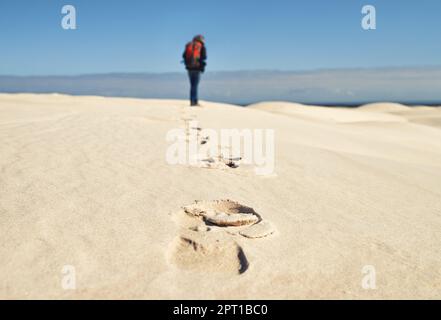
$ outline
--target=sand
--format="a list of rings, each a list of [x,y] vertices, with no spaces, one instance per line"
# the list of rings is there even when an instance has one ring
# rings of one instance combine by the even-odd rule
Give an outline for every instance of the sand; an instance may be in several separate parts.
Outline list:
[[[0,298],[5,299],[281,299],[313,298],[364,299],[394,298],[441,299],[441,108],[413,107],[382,103],[356,109],[313,107],[281,102],[267,102],[244,108],[202,101],[202,108],[189,108],[186,101],[66,96],[62,95],[0,94]],[[251,128],[275,130],[275,173],[268,176],[257,175],[249,166],[214,159],[205,166],[171,165],[165,161],[167,132],[174,128],[185,128],[190,120],[197,120],[200,128]],[[375,271],[375,287],[363,288],[367,269]],[[72,276],[72,269],[75,273],[75,286],[66,286],[66,276]],[[196,199],[198,211],[186,212],[185,207],[194,206]],[[229,225],[215,224],[225,220]],[[248,221],[235,224],[230,221]]]

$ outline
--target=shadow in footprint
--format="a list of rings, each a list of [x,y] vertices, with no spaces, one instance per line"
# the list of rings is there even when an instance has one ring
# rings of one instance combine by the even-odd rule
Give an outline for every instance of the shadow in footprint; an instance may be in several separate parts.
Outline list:
[[[239,167],[239,165],[232,161],[228,162],[227,161],[226,166],[227,166],[234,169]]]
[[[238,260],[239,258],[241,268],[239,269],[239,273],[241,274],[245,272],[248,268],[249,267],[249,263],[246,257],[244,252],[240,246],[240,249],[238,253]]]
[[[202,137],[202,138],[200,142],[201,146],[202,145],[206,144],[209,140],[209,139],[208,135],[207,137]]]

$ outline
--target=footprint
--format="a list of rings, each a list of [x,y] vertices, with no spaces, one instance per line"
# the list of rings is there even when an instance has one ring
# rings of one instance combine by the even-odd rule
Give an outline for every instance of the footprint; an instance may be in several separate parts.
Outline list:
[[[242,274],[248,269],[249,263],[244,250],[238,243],[239,239],[247,240],[267,237],[275,232],[275,228],[270,222],[262,220],[261,216],[255,212],[253,208],[243,205],[238,202],[227,199],[226,200],[196,201],[192,204],[185,206],[177,213],[173,217],[175,221],[181,228],[180,234],[174,241],[169,252],[171,256],[170,261],[180,269],[204,273],[208,272],[230,274]]]
[[[227,199],[225,200],[201,201],[196,201],[193,204],[183,207],[184,211],[188,217],[198,218],[200,222],[204,222],[206,226],[215,226],[219,229],[233,235],[239,235],[251,239],[263,238],[271,235],[275,233],[276,229],[273,224],[268,221],[263,219],[253,208],[243,205],[238,202]]]
[[[226,167],[227,166],[231,168],[238,168],[239,166],[239,165],[232,161],[230,161],[226,163]]]
[[[203,158],[203,155],[199,157],[203,159],[199,160],[198,166],[202,168],[215,169],[223,170],[230,169],[230,168],[235,169],[239,167],[239,165],[232,161],[225,162],[227,161],[220,160],[214,157]]]
[[[239,167],[239,163],[242,159],[242,157],[226,157],[222,154],[221,153],[220,159],[225,165],[229,167],[234,169]]]
[[[174,265],[183,270],[189,270],[202,273],[219,273],[224,274],[239,275],[243,273],[248,269],[249,263],[242,248],[232,239],[221,233],[204,233],[191,231],[187,231],[186,233],[177,237],[172,245],[171,260]]]
[[[220,226],[235,226],[250,225],[259,222],[261,219],[259,215],[251,208],[234,201],[228,199],[226,200],[202,201],[197,201],[193,204],[183,208],[186,213],[195,216],[204,218],[208,222]]]
[[[209,140],[209,136],[204,136],[206,137],[202,137],[200,141],[201,146],[202,145],[206,144]]]
[[[243,159],[240,157],[235,157],[225,156],[221,150],[220,151],[218,156],[214,157],[207,155],[208,150],[199,150],[201,154],[189,155],[194,161],[189,165],[196,166],[202,168],[210,169],[227,170],[239,168],[239,162]],[[200,145],[209,146],[210,140],[210,136],[201,136],[201,131],[204,130],[200,127],[191,123],[193,121],[197,121],[196,118],[181,117],[184,123],[185,136],[183,140],[188,143],[192,142],[196,142]]]

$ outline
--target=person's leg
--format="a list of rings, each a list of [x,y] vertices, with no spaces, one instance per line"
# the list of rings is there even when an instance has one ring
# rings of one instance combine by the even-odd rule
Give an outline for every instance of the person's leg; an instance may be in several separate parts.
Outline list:
[[[191,70],[187,73],[189,74],[190,84],[190,104],[192,107],[195,103],[195,87],[196,89],[195,83],[195,79],[194,72],[195,71]]]
[[[192,72],[190,69],[188,72],[188,75],[190,83],[190,105],[193,105],[193,79]]]
[[[198,87],[200,76],[200,72],[198,71],[190,70],[189,73],[191,87],[190,94],[190,101],[192,106],[197,104],[198,102]]]
[[[197,105],[198,105],[198,89],[200,78],[200,73],[199,71],[195,71],[194,78],[194,104]]]

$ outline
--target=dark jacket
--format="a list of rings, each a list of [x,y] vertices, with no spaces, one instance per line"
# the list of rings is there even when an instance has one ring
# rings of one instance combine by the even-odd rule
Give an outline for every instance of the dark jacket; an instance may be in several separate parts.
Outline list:
[[[187,65],[185,49],[182,56],[184,61],[186,65],[186,69],[188,70],[192,70],[204,72],[205,71],[207,56],[206,48],[203,42],[202,45],[200,61],[200,66],[196,68],[194,67],[192,68]]]

